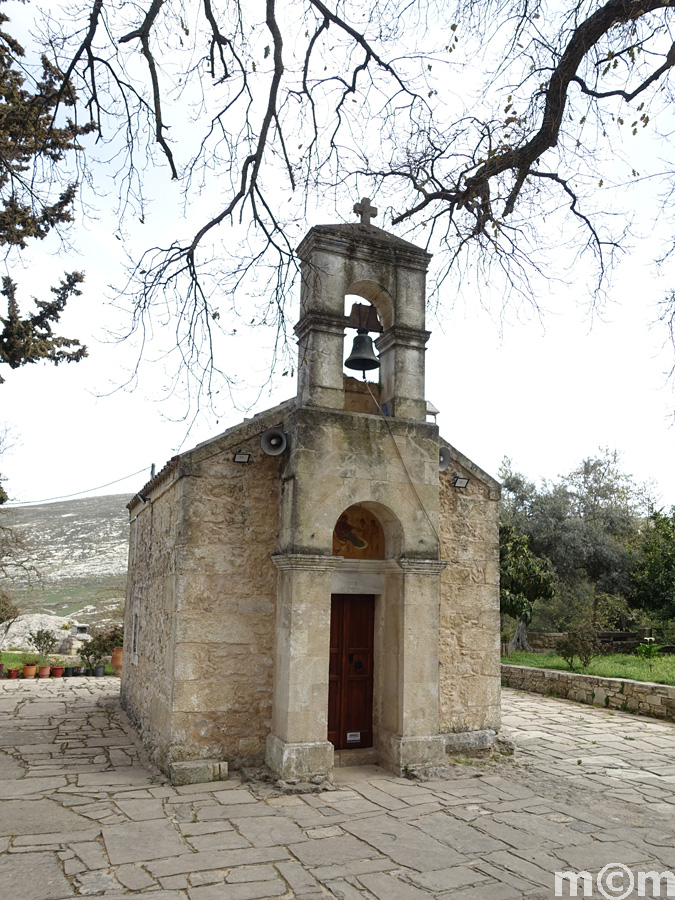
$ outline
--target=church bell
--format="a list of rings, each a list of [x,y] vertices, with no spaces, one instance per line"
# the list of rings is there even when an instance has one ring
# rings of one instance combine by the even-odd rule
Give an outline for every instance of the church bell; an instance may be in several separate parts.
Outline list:
[[[362,370],[365,381],[365,371],[379,368],[380,362],[374,351],[371,337],[364,331],[360,331],[354,339],[352,350],[350,355],[344,363],[345,367],[355,370]]]

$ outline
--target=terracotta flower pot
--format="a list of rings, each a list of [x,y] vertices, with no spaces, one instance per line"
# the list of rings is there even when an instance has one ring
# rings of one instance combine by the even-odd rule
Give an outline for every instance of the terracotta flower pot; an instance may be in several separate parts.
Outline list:
[[[38,678],[46,678],[50,676],[51,666],[38,666]]]
[[[7,674],[8,678],[13,679],[17,679],[19,674],[19,669],[17,668],[8,668],[7,670]]]
[[[63,677],[64,667],[58,666],[51,666],[51,676],[56,678]]]
[[[36,674],[37,669],[37,665],[23,665],[23,674],[24,678],[34,678]]]
[[[112,652],[111,660],[111,664],[113,668],[114,675],[118,677],[121,676],[123,659],[123,647],[115,647]]]

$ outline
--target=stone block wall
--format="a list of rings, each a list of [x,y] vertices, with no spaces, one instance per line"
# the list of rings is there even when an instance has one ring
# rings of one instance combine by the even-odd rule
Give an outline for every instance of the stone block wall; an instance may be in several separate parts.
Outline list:
[[[283,417],[273,420],[253,420],[176,458],[149,483],[131,505],[130,560],[125,629],[128,636],[136,632],[136,651],[125,641],[125,653],[131,649],[123,670],[122,703],[160,767],[167,773],[172,763],[202,759],[261,762],[271,721],[277,573],[271,557],[278,549],[279,531],[280,459],[264,455],[259,445],[260,433]],[[238,449],[252,454],[249,463],[234,463],[233,456]]]
[[[675,686],[664,685],[625,679],[613,679],[579,673],[504,664],[501,668],[503,686],[544,694],[551,694],[559,697],[613,709],[628,710],[675,721]]]
[[[177,477],[177,465],[173,461],[158,477],[152,500],[144,503],[140,500],[131,512],[127,598],[125,610],[125,660],[122,679],[121,702],[146,745],[157,748],[158,759],[164,758],[170,739],[172,704],[173,658],[175,617],[175,583],[179,569],[178,557],[181,541],[182,480]]]
[[[566,637],[566,633],[558,633],[528,632],[527,638],[534,651],[551,651],[555,650],[556,643]],[[602,636],[601,639],[609,646],[611,646],[612,652],[621,653],[631,653],[642,641],[642,637],[631,633],[626,633],[627,639],[622,639],[622,632],[616,632],[617,638],[610,641]],[[646,629],[646,631],[651,631],[651,629]]]
[[[528,631],[527,637],[528,641],[534,650],[539,651],[553,651],[557,642],[567,636],[563,633],[558,633],[532,632]]]
[[[183,524],[180,587],[177,606],[171,761],[211,757],[231,761],[262,762],[271,720],[273,682],[277,571],[271,559],[279,545],[280,458],[263,455],[259,445],[259,434],[211,442],[187,454],[184,461],[191,475],[184,480],[185,511]],[[252,453],[251,461],[243,465],[232,461],[234,449]]]
[[[450,562],[441,575],[439,649],[440,731],[447,733],[500,729],[499,545],[498,538],[497,492],[475,477],[475,473],[457,464],[440,476],[440,517],[441,559]],[[471,478],[466,489],[454,488],[451,478],[456,473]]]

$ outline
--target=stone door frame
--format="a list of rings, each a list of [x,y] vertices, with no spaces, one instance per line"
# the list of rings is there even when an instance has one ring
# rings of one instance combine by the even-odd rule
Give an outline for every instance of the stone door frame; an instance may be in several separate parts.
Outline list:
[[[377,747],[380,764],[397,773],[442,763],[445,758],[445,740],[439,732],[438,636],[439,578],[446,563],[436,560],[350,560],[327,555],[279,554],[272,557],[279,571],[277,603],[274,693],[271,732],[267,740],[267,765],[283,778],[307,778],[332,772],[334,761],[334,747],[327,739],[328,686],[331,597],[332,593],[369,593],[375,595],[375,665],[373,695],[373,744]]]

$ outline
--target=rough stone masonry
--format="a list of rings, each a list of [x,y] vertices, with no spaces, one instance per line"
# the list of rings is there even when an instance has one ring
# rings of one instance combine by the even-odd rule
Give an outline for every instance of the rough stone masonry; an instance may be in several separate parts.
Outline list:
[[[160,768],[178,779],[264,762],[281,778],[330,777],[338,755],[353,762],[377,762],[396,774],[444,764],[447,749],[489,746],[500,724],[500,695],[497,482],[440,436],[435,422],[428,421],[423,361],[430,333],[425,328],[425,276],[430,257],[425,251],[367,223],[312,227],[298,249],[302,270],[296,397],[172,459],[129,503],[131,521],[122,703]],[[357,322],[373,329],[380,380],[371,384],[344,374],[343,366]]]

